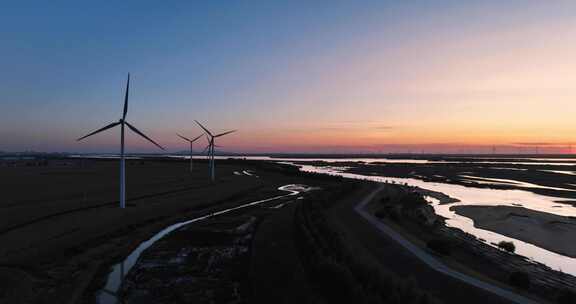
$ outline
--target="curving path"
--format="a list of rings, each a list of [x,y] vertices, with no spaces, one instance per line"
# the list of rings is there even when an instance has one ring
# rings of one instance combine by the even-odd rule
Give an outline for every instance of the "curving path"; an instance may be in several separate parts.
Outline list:
[[[513,303],[528,304],[538,304],[533,300],[513,292],[475,278],[452,269],[447,266],[441,261],[432,255],[413,244],[391,228],[370,214],[365,210],[365,206],[373,199],[375,195],[383,189],[385,185],[381,185],[354,207],[354,210],[381,232],[401,245],[405,249],[431,268],[445,275],[496,295]]]

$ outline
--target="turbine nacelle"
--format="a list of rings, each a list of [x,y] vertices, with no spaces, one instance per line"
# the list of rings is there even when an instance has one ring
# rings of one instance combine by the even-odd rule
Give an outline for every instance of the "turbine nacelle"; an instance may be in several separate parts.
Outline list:
[[[221,137],[231,133],[236,132],[236,130],[233,130],[214,135],[212,132],[205,127],[199,122],[195,120],[196,123],[205,131],[206,137],[208,141],[208,145],[204,150],[204,151],[208,151],[207,156],[209,157],[210,163],[209,168],[210,166],[210,173],[212,181],[216,180],[215,179],[214,157],[216,144],[215,146],[215,138]]]
[[[202,134],[198,136],[193,139],[190,139],[186,137],[179,134],[176,134],[177,136],[186,141],[189,142],[190,146],[190,171],[194,170],[193,169],[193,143],[197,140],[199,139],[204,135]]]
[[[77,139],[77,141],[83,140],[83,139],[120,125],[122,126],[121,130],[120,167],[120,207],[125,208],[125,164],[124,141],[124,126],[128,126],[130,130],[144,138],[156,146],[163,150],[165,150],[163,147],[150,138],[135,127],[126,121],[126,119],[128,108],[129,86],[130,82],[130,74],[128,74],[122,117],[117,121],[103,127],[86,135]]]
[[[189,142],[192,143],[196,141],[202,137],[204,135],[202,134],[198,136],[193,139],[190,139],[179,134],[175,134],[184,140]]]
[[[112,123],[102,128],[92,132],[76,140],[78,141],[106,130],[114,127],[118,125],[127,125],[130,130],[144,138],[159,148],[165,150],[163,147],[147,136],[135,127],[126,121],[126,119],[128,108],[129,87],[130,81],[130,74],[128,74],[128,78],[127,82],[125,98],[122,118],[119,119],[118,122]]]

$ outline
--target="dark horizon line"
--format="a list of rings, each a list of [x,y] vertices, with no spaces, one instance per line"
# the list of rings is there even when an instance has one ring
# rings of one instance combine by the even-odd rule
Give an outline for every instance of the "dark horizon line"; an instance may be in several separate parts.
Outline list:
[[[498,156],[502,157],[519,156],[533,156],[537,157],[548,156],[574,156],[574,153],[496,153],[484,152],[468,153],[446,152],[375,152],[359,152],[355,153],[351,152],[263,152],[232,152],[228,151],[220,152],[215,151],[217,156],[229,156],[233,157],[250,156],[272,156],[313,157],[332,156],[356,158],[365,157],[404,156],[442,156],[446,155],[455,156]],[[102,155],[112,156],[120,154],[117,152],[53,152],[31,151],[16,151],[14,152],[0,151],[0,156],[12,156],[25,155],[29,156],[38,155],[44,155],[63,156],[67,157],[77,155],[93,156]],[[126,153],[126,155],[139,156],[188,156],[190,152],[184,151],[160,153],[160,152],[148,153],[144,152]],[[195,153],[194,156],[205,156],[205,153]]]

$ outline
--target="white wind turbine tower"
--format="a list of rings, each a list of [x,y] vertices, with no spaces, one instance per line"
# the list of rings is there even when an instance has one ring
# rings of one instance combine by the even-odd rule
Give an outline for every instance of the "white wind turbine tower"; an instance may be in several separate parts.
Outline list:
[[[215,180],[215,171],[214,158],[215,142],[215,138],[221,137],[223,136],[237,131],[238,130],[233,130],[214,135],[206,128],[201,124],[197,121],[195,120],[196,123],[207,133],[209,141],[208,150],[209,148],[209,156],[210,160],[209,163],[211,179],[213,183]]]
[[[207,142],[208,142],[207,146],[205,147],[201,153],[202,154],[206,154],[206,156],[209,161],[209,166],[208,164],[209,172],[209,176],[211,173],[212,160],[211,153],[211,147],[212,147],[210,138],[208,134],[205,134]],[[218,145],[214,145],[214,148],[218,147],[218,148],[223,146]]]
[[[192,173],[193,167],[193,143],[197,140],[203,136],[203,134],[202,134],[195,138],[191,140],[179,134],[177,134],[178,136],[188,142],[189,142],[190,146],[190,170]]]
[[[128,74],[125,96],[123,112],[122,118],[117,122],[112,123],[102,128],[88,134],[76,140],[78,141],[101,132],[119,125],[121,126],[121,133],[120,168],[120,207],[125,209],[125,155],[124,150],[125,144],[125,126],[128,126],[132,131],[146,139],[164,151],[164,148],[126,121],[126,117],[128,108],[129,86],[130,82],[130,74]]]

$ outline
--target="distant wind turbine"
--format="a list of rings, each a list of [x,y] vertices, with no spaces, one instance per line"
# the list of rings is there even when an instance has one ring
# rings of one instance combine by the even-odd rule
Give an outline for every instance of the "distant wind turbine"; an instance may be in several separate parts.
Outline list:
[[[102,128],[88,134],[76,140],[78,141],[101,132],[119,125],[121,126],[121,142],[120,165],[120,207],[124,209],[126,205],[125,202],[125,155],[124,151],[125,143],[125,126],[128,126],[132,131],[146,139],[164,151],[164,148],[140,131],[135,127],[126,121],[126,119],[128,108],[129,86],[130,84],[130,74],[128,74],[125,96],[123,112],[122,118],[117,122],[112,123]]]
[[[197,140],[203,136],[203,134],[202,134],[191,140],[179,134],[177,134],[178,136],[186,141],[188,141],[190,145],[190,169],[191,173],[193,169],[193,143]]]
[[[215,142],[215,138],[221,137],[223,136],[237,131],[238,130],[233,130],[214,135],[206,128],[200,123],[199,122],[195,120],[195,121],[207,134],[209,143],[208,147],[209,157],[210,158],[209,165],[210,174],[212,182],[216,181],[215,180],[215,167],[214,160]]]

